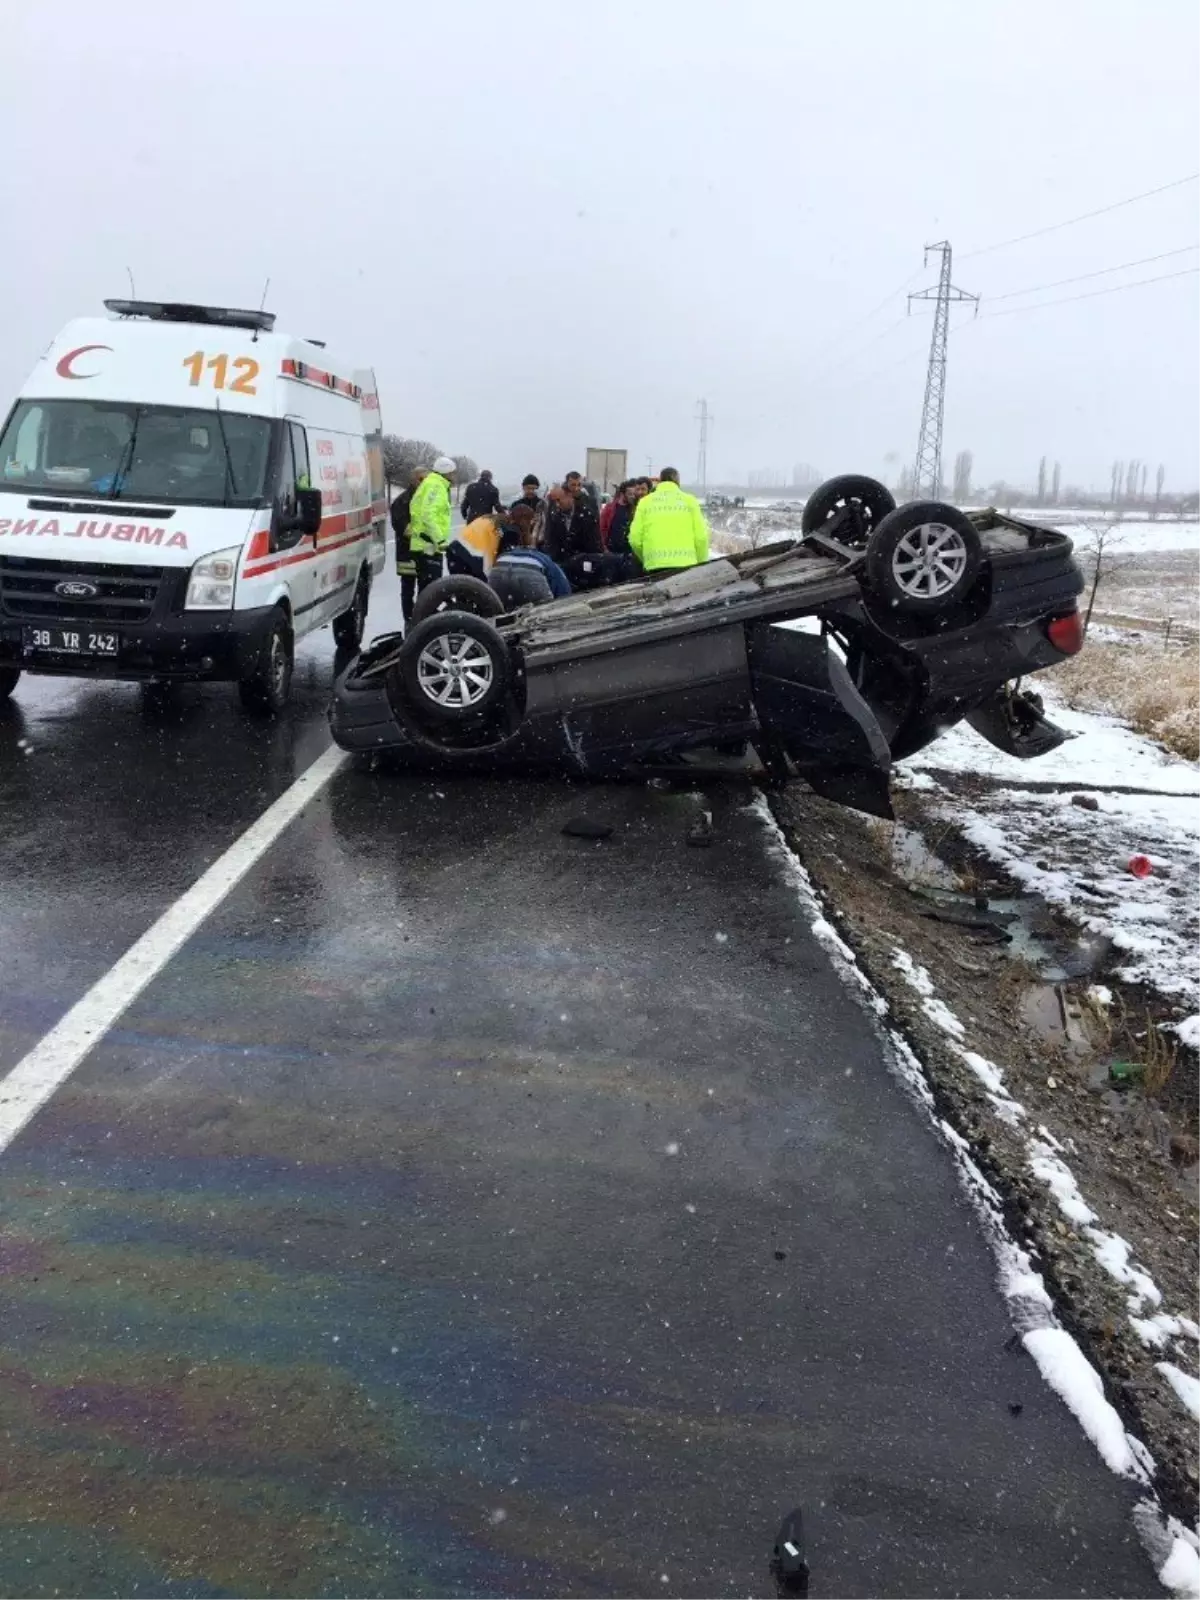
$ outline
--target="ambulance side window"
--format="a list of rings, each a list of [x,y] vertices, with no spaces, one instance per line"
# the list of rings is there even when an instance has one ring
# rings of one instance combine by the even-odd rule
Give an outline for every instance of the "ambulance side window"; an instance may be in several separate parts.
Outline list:
[[[292,421],[288,426],[291,434],[296,476],[295,481],[298,488],[312,488],[307,438],[303,425]]]
[[[300,530],[294,525],[298,510],[297,495],[297,476],[293,450],[291,426],[286,423],[281,428],[276,503],[276,531],[274,543],[277,548],[285,548],[297,542]]]

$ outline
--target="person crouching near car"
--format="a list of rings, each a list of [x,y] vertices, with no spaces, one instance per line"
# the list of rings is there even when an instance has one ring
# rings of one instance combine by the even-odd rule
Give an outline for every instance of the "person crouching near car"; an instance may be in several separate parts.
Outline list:
[[[443,576],[443,560],[451,538],[451,482],[457,470],[457,464],[451,457],[439,456],[426,476],[414,492],[410,504],[409,541],[415,572],[418,592]]]
[[[569,595],[572,590],[565,574],[549,555],[534,547],[535,518],[527,507],[513,506],[501,531],[501,552],[491,568],[488,581],[506,608],[511,611],[527,604],[540,604]]]
[[[501,540],[500,529],[507,512],[499,511],[478,516],[453,533],[447,552],[447,572],[453,575],[466,575],[486,582],[491,566],[499,553]]]

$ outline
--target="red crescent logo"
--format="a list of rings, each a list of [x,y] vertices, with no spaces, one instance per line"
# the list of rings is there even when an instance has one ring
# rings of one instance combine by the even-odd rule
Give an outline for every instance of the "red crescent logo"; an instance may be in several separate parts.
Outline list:
[[[75,359],[90,351],[97,350],[111,350],[112,347],[101,344],[90,344],[74,349],[63,356],[56,365],[56,372],[61,377],[69,379],[81,379],[96,376],[95,372],[83,374],[71,370],[72,364]]]

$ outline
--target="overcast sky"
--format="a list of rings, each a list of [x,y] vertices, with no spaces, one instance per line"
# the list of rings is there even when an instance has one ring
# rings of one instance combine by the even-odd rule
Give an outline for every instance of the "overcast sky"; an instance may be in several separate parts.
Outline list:
[[[61,323],[128,289],[127,263],[141,296],[256,305],[269,274],[268,304],[286,330],[323,337],[350,363],[376,367],[386,428],[471,454],[509,480],[532,468],[548,479],[581,462],[585,445],[627,446],[633,463],[696,465],[696,401],[711,406],[710,481],[795,462],[889,474],[915,454],[929,327],[892,291],[935,281],[920,269],[924,242],[951,239],[955,280],[996,312],[1200,265],[1195,251],[1023,298],[994,297],[1194,245],[1199,237],[1195,183],[1017,246],[970,254],[1196,171],[1198,25],[1196,0],[636,0],[444,0],[416,5],[407,0],[208,0],[198,9],[130,0],[37,0],[9,12],[0,67],[11,147],[4,165],[6,239],[0,269],[6,323],[0,365],[6,401]],[[1198,278],[1191,273],[1157,285],[969,324],[951,338],[945,450],[974,449],[977,479],[1031,480],[1042,452],[1062,461],[1065,481],[1107,483],[1114,456],[1167,464],[1169,488],[1193,488],[1198,480]]]

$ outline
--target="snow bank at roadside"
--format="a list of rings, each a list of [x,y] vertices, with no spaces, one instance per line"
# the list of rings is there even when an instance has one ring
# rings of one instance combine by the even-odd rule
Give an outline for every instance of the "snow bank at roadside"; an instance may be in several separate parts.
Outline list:
[[[1031,782],[1091,786],[1112,790],[1140,789],[1160,794],[1200,796],[1200,768],[1194,763],[1169,754],[1114,718],[1103,714],[1071,710],[1047,697],[1047,716],[1073,737],[1049,755],[1026,762],[999,751],[962,722],[900,766],[899,770],[975,774],[1018,787]]]
[[[1200,766],[1170,755],[1110,717],[1049,705],[1051,718],[1077,736],[1043,759],[1023,763],[998,751],[961,724],[900,768],[912,785],[930,793],[934,810],[1022,887],[1056,906],[1087,931],[1110,939],[1118,955],[1117,973],[1127,982],[1146,984],[1191,1013],[1175,1026],[1184,1044],[1200,1039],[1200,964],[1195,956],[1200,939]],[[966,800],[957,794],[946,776],[985,778],[990,785]],[[1134,878],[1127,868],[1135,853],[1149,857],[1154,871],[1147,878]],[[1024,787],[1031,782],[1079,785],[1078,790],[1041,790]],[[1074,803],[1073,792],[1091,802],[1086,808]]]

